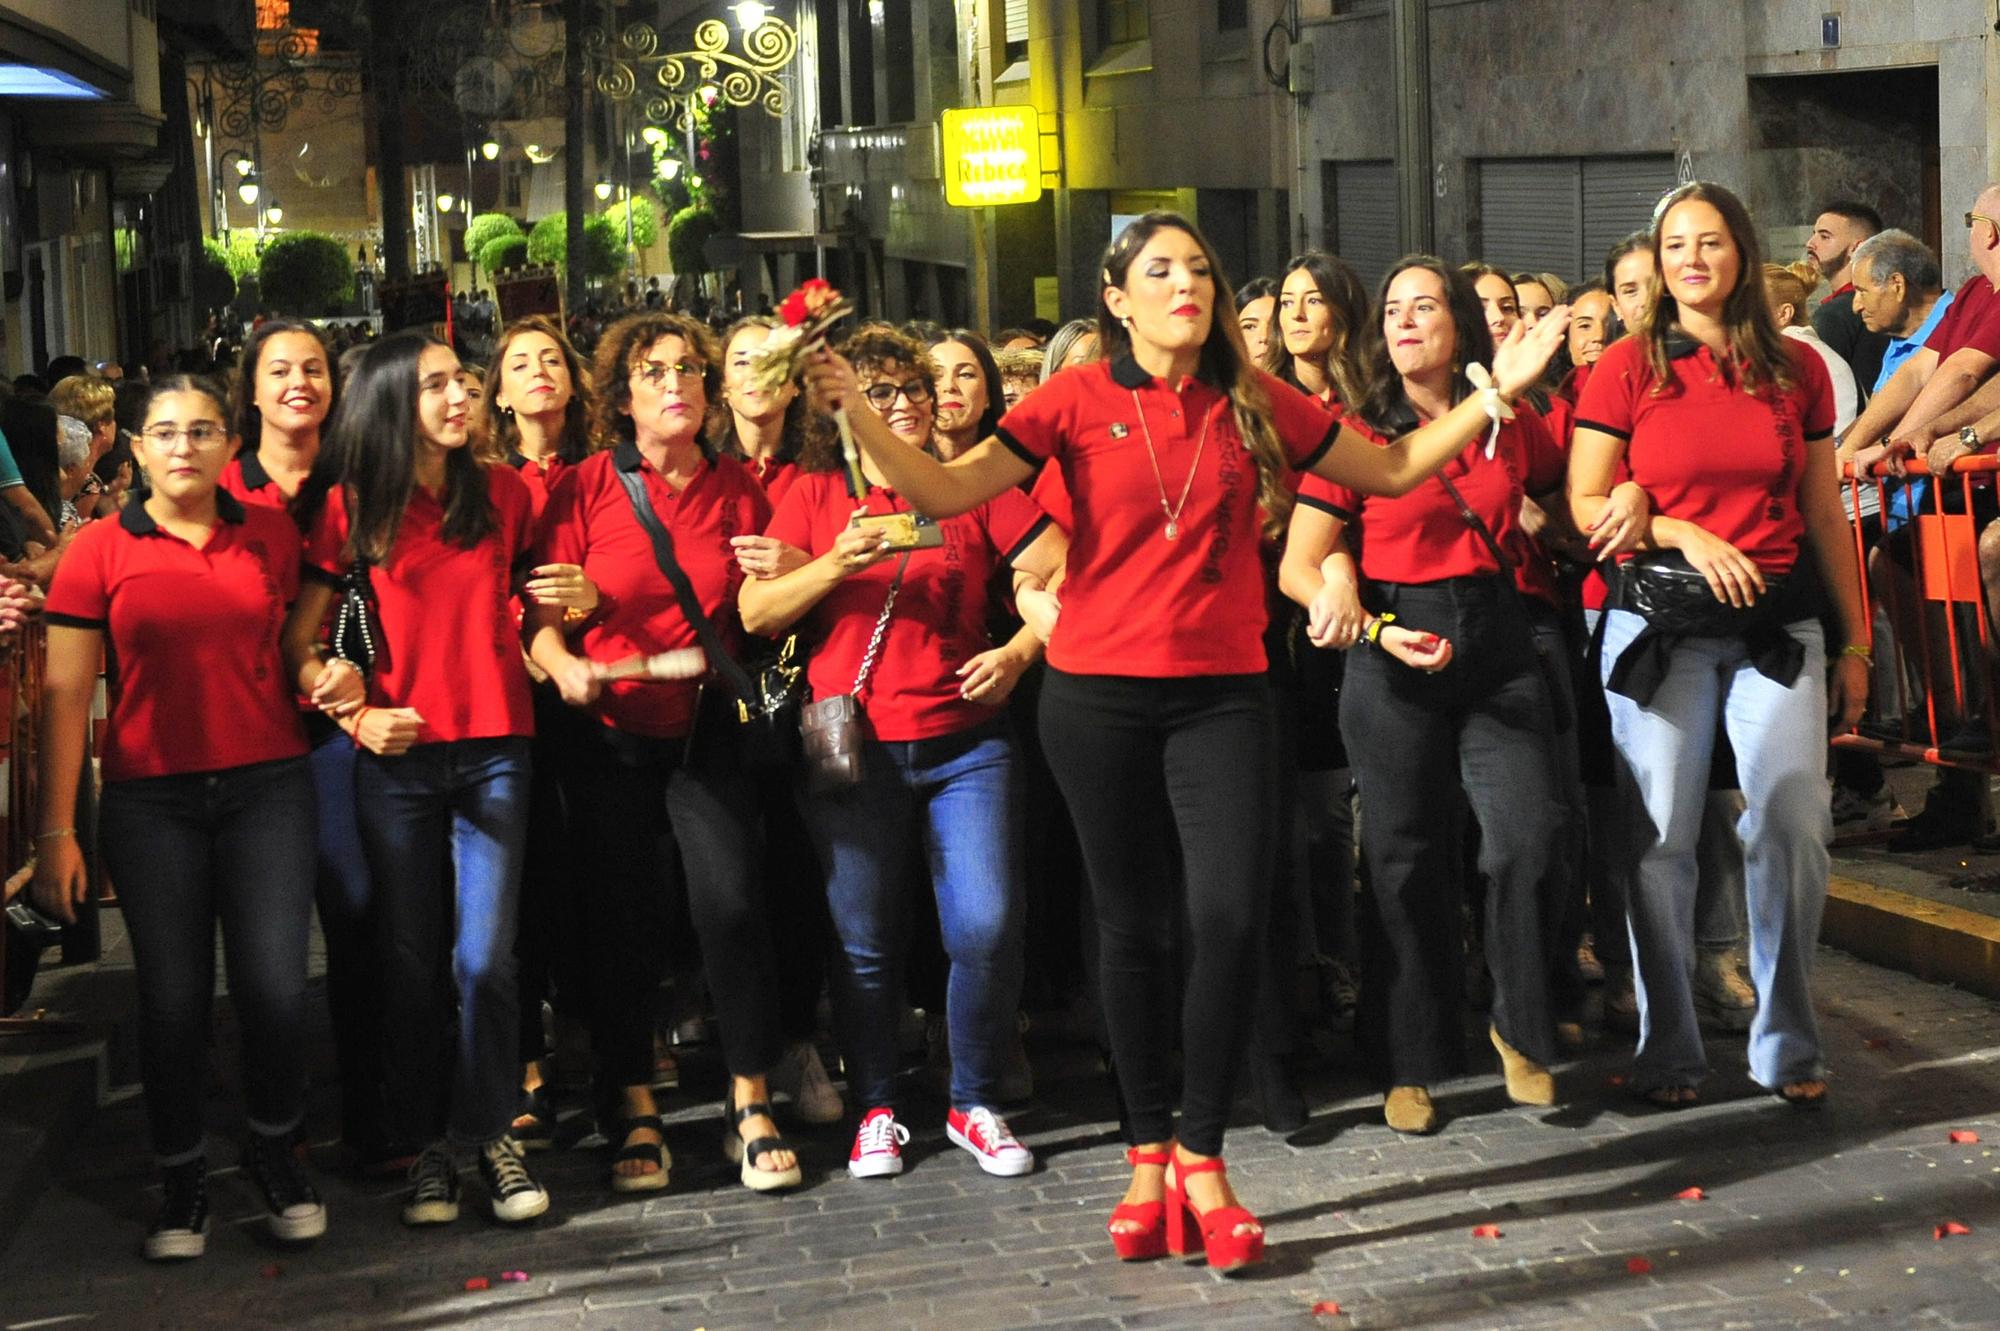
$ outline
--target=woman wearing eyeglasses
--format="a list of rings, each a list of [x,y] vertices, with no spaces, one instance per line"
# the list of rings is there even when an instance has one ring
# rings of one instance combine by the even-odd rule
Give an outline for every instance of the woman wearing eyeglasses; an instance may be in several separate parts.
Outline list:
[[[1062,563],[1067,541],[1028,499],[1013,491],[938,524],[916,549],[899,548],[853,517],[912,512],[866,459],[867,493],[856,497],[837,455],[823,447],[773,518],[767,534],[812,554],[812,562],[785,577],[746,584],[741,597],[747,627],[771,634],[800,624],[813,644],[809,670],[816,700],[857,692],[865,738],[861,784],[808,799],[807,818],[828,877],[828,899],[843,947],[835,1006],[854,1099],[862,1112],[848,1168],[857,1179],[900,1174],[908,1130],[898,1119],[896,1040],[913,858],[926,853],[949,970],[945,1019],[952,1069],[946,1134],[991,1175],[1030,1173],[1035,1161],[997,1112],[1001,1076],[1013,1035],[1022,979],[1025,900],[1016,757],[1001,707],[1040,652],[1039,639],[1025,629],[999,648],[985,634],[993,573],[1009,565],[1047,581]],[[858,370],[857,396],[907,445],[935,450],[935,364],[920,343],[886,328],[867,328],[841,349]]]
[[[140,990],[142,1072],[153,1148],[163,1174],[164,1200],[144,1244],[149,1260],[188,1259],[203,1253],[208,1226],[203,1119],[217,922],[221,927],[233,1008],[243,1036],[242,1084],[250,1133],[245,1159],[278,1240],[308,1240],[324,1232],[326,1213],[291,1148],[304,1111],[307,959],[315,876],[316,810],[306,742],[279,652],[278,629],[296,591],[301,547],[297,529],[281,510],[243,505],[217,484],[233,450],[221,392],[205,381],[175,375],[154,386],[133,448],[151,484],[113,519],[85,526],[60,565],[47,600],[47,668],[40,754],[41,804],[33,898],[38,908],[69,924],[89,887],[75,822],[77,791],[99,662],[109,657],[112,708],[103,758],[99,844],[119,888]]]
[[[513,950],[529,803],[532,711],[512,602],[533,538],[529,490],[512,467],[483,464],[470,450],[470,403],[459,361],[449,346],[424,333],[399,333],[370,346],[347,384],[340,413],[297,505],[307,529],[306,582],[285,628],[286,661],[300,693],[355,727],[357,817],[377,894],[384,968],[383,1058],[391,1134],[403,1149],[421,1146],[402,1209],[404,1224],[450,1224],[459,1214],[458,1148],[475,1154],[495,1220],[514,1224],[545,1212],[549,1197],[529,1173],[510,1131],[519,1097],[517,970]],[[356,568],[372,612],[368,673],[321,645],[321,629]]]
[[[572,791],[584,865],[578,904],[593,959],[591,1017],[601,1121],[614,1148],[610,1185],[618,1193],[665,1189],[670,1161],[653,1092],[652,998],[661,974],[662,952],[653,923],[672,882],[684,879],[730,1079],[722,1142],[747,1187],[765,1192],[799,1184],[798,1158],[772,1121],[766,1076],[783,1052],[770,909],[753,827],[754,790],[737,748],[735,703],[721,682],[603,681],[600,666],[698,645],[698,640],[627,487],[636,483],[700,606],[733,653],[745,646],[735,602],[744,579],[732,541],[761,531],[771,512],[762,488],[744,464],[713,449],[708,432],[722,409],[722,366],[714,337],[704,325],[682,315],[642,312],[607,328],[591,366],[594,453],[558,484],[542,524],[542,559],[580,565],[601,593],[597,609],[567,636],[559,609],[539,606],[532,612],[530,654],[589,721],[574,747]]]

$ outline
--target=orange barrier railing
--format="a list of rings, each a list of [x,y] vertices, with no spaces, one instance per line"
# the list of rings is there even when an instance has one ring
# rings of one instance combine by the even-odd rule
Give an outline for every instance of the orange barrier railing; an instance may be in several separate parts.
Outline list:
[[[1891,633],[1875,642],[1878,659],[1888,650],[1890,688],[1877,687],[1868,715],[1855,731],[1835,737],[1834,744],[1909,758],[1931,764],[2000,773],[2000,747],[1993,728],[2000,715],[1997,698],[1993,631],[1986,609],[1978,552],[1978,499],[1996,483],[2000,457],[1982,455],[1960,459],[1945,476],[1933,476],[1921,457],[1905,461],[1904,478],[1923,482],[1926,491],[1898,534],[1881,538],[1907,547],[1907,565],[1871,548],[1860,523],[1853,524],[1853,544],[1865,610],[1874,624],[1878,607],[1887,610]],[[1884,524],[1899,505],[1900,486],[1880,463],[1865,477],[1846,467],[1844,484],[1857,512],[1864,492],[1873,489]]]

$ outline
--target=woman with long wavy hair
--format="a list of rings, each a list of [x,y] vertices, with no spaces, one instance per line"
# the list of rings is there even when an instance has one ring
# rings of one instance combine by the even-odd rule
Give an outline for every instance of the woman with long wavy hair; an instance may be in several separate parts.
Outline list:
[[[1746,808],[1738,824],[1744,851],[1751,970],[1757,1002],[1748,1045],[1751,1078],[1796,1106],[1818,1106],[1828,1093],[1808,978],[1827,886],[1831,816],[1824,771],[1828,712],[1842,729],[1854,723],[1866,701],[1871,651],[1833,459],[1834,394],[1821,358],[1781,333],[1766,298],[1756,229],[1740,200],[1717,184],[1689,182],[1657,206],[1650,235],[1654,297],[1633,335],[1605,350],[1578,404],[1568,488],[1577,523],[1626,561],[1602,629],[1602,664],[1622,782],[1644,808],[1633,834],[1638,866],[1628,905],[1642,1027],[1631,1082],[1634,1092],[1667,1109],[1695,1104],[1708,1067],[1695,1012],[1696,848],[1718,726],[1733,749]],[[1845,633],[1831,677],[1813,576],[1800,569],[1809,548]],[[1654,591],[1675,576],[1692,581],[1714,608],[1673,617]]]
[[[1368,322],[1370,302],[1366,290],[1352,268],[1336,256],[1310,250],[1290,260],[1280,286],[1266,366],[1275,376],[1327,404],[1350,410],[1358,401],[1361,387],[1358,347]]]
[[[1044,746],[1077,820],[1099,921],[1105,1010],[1129,1123],[1133,1180],[1109,1227],[1121,1257],[1149,1257],[1187,1248],[1190,1212],[1210,1264],[1226,1270],[1262,1259],[1263,1230],[1232,1192],[1219,1157],[1249,1015],[1257,946],[1267,907],[1275,813],[1263,632],[1266,616],[1258,548],[1259,513],[1288,513],[1287,470],[1314,470],[1369,491],[1406,492],[1482,433],[1492,399],[1477,393],[1410,437],[1382,449],[1345,428],[1306,396],[1248,365],[1229,287],[1209,243],[1180,215],[1153,212],[1127,225],[1103,256],[1098,324],[1107,359],[1054,378],[1018,405],[996,433],[947,465],[897,437],[874,411],[847,362],[829,353],[808,368],[808,382],[823,409],[845,408],[861,446],[896,493],[936,519],[968,511],[1057,461],[1073,503],[1074,525],[1061,613],[1052,633],[1042,715]],[[1563,328],[1559,317],[1496,354],[1494,391],[1504,400],[1539,374]],[[1170,919],[1189,919],[1179,1129],[1173,1114]],[[1182,872],[1171,871],[1161,838],[1170,826],[1180,843]]]
[[[587,884],[578,902],[592,958],[592,1026],[600,1120],[613,1147],[610,1186],[619,1193],[665,1189],[670,1160],[653,1091],[652,999],[663,965],[656,939],[643,927],[676,877],[684,880],[730,1078],[723,1133],[724,1152],[753,1191],[790,1188],[802,1180],[796,1155],[772,1122],[767,1075],[782,1053],[770,912],[754,834],[752,777],[738,743],[735,704],[720,683],[604,680],[602,667],[697,645],[701,636],[661,563],[668,549],[701,611],[733,653],[744,645],[736,599],[744,578],[731,538],[761,531],[771,514],[764,492],[743,464],[714,450],[709,434],[720,411],[722,371],[716,340],[704,325],[678,314],[642,313],[623,317],[603,333],[591,369],[594,453],[559,484],[541,528],[542,558],[579,565],[604,594],[597,609],[569,634],[556,607],[534,607],[530,654],[583,717],[571,786]]]
[[[1389,1073],[1384,1117],[1397,1131],[1423,1133],[1437,1126],[1429,1087],[1463,1071],[1460,911],[1466,885],[1462,820],[1439,812],[1468,807],[1480,831],[1479,869],[1485,880],[1485,957],[1497,981],[1490,1034],[1516,1103],[1551,1104],[1554,1045],[1546,974],[1553,952],[1552,903],[1543,898],[1555,868],[1560,811],[1551,736],[1556,705],[1534,639],[1535,619],[1555,620],[1553,580],[1544,569],[1525,596],[1515,579],[1534,559],[1519,521],[1523,497],[1559,487],[1563,457],[1537,416],[1524,411],[1495,430],[1492,451],[1469,448],[1428,483],[1399,498],[1372,497],[1314,476],[1305,481],[1293,516],[1283,572],[1288,593],[1310,609],[1314,641],[1349,646],[1355,637],[1334,628],[1359,616],[1366,627],[1347,664],[1339,716],[1365,809],[1362,845],[1382,943],[1370,960],[1367,996],[1380,1046],[1370,1051]],[[1443,414],[1475,393],[1466,368],[1490,359],[1492,342],[1472,280],[1428,256],[1410,256],[1390,270],[1364,349],[1367,392],[1351,417],[1384,440]],[[1350,528],[1359,539],[1358,580],[1323,566]],[[1430,634],[1431,648],[1407,644],[1410,631]]]
[[[510,1131],[519,1095],[517,980],[513,947],[528,819],[533,714],[512,601],[531,549],[534,525],[529,491],[512,467],[484,464],[470,452],[469,401],[457,356],[428,333],[406,332],[382,339],[366,351],[296,510],[307,530],[304,583],[284,630],[285,657],[300,693],[355,727],[357,819],[377,893],[383,951],[383,1058],[391,1137],[403,1148],[420,1146],[401,1216],[411,1226],[451,1223],[459,1212],[458,1148],[474,1153],[496,1220],[514,1224],[545,1212],[549,1197],[528,1171]],[[323,645],[321,629],[343,594],[365,605],[365,667]]]

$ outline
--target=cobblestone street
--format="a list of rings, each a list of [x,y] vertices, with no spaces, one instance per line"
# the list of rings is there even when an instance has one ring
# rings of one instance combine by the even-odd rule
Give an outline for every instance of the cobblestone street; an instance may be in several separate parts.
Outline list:
[[[1508,1107],[1493,1075],[1450,1084],[1439,1097],[1448,1121],[1433,1139],[1399,1139],[1381,1124],[1377,1100],[1344,1075],[1319,1080],[1321,1112],[1290,1141],[1244,1126],[1229,1139],[1233,1178],[1271,1232],[1271,1261],[1245,1278],[1223,1279],[1192,1263],[1117,1264],[1102,1227],[1125,1179],[1105,1085],[1087,1049],[1030,1037],[1043,1079],[1041,1098],[1011,1119],[1043,1163],[1024,1181],[988,1179],[943,1139],[940,1106],[918,1103],[910,1172],[895,1181],[855,1182],[844,1174],[845,1130],[802,1132],[809,1186],[788,1197],[756,1197],[739,1186],[718,1152],[719,1069],[690,1058],[670,1140],[676,1158],[671,1191],[648,1201],[611,1198],[594,1150],[537,1156],[556,1205],[536,1227],[505,1232],[489,1224],[475,1178],[456,1227],[412,1234],[395,1222],[396,1184],[362,1187],[323,1169],[332,1220],[327,1238],[304,1252],[270,1247],[226,1134],[212,1138],[216,1227],[204,1260],[165,1270],[139,1261],[138,1242],[155,1200],[136,1091],[119,1092],[67,1149],[0,1261],[0,1327],[568,1327],[718,1331],[771,1325],[890,1328],[1315,1326],[1692,1330],[1802,1326],[2000,1328],[2000,1005],[1824,951],[1817,981],[1836,1098],[1822,1114],[1789,1110],[1744,1080],[1741,1038],[1710,1041],[1717,1072],[1699,1109],[1672,1115],[1635,1105],[1619,1085],[1623,1051],[1606,1047],[1562,1070],[1563,1108],[1535,1112]],[[1934,1237],[1950,1221],[1971,1232]]]

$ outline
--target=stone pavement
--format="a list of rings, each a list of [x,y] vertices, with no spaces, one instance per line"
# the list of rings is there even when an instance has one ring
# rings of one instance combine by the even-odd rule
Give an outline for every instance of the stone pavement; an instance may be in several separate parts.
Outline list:
[[[474,1179],[463,1219],[445,1231],[405,1232],[395,1222],[396,1185],[361,1186],[324,1172],[332,1228],[315,1248],[280,1252],[263,1239],[250,1186],[235,1170],[226,1101],[216,1104],[215,1230],[204,1260],[172,1269],[145,1265],[136,1250],[154,1202],[137,1095],[120,1091],[56,1159],[53,1183],[12,1223],[0,1266],[0,1330],[40,1327],[545,1327],[674,1331],[777,1326],[895,1328],[1127,1327],[1576,1328],[1647,1331],[1793,1327],[2000,1328],[2000,1005],[1826,952],[1817,985],[1837,1100],[1823,1113],[1792,1111],[1743,1079],[1741,1038],[1710,1042],[1717,1069],[1702,1108],[1673,1115],[1636,1106],[1615,1083],[1623,1052],[1608,1046],[1561,1070],[1565,1107],[1534,1111],[1508,1107],[1492,1075],[1450,1084],[1439,1099],[1450,1121],[1430,1140],[1396,1138],[1357,1081],[1330,1068],[1313,1125],[1288,1141],[1245,1126],[1229,1138],[1233,1178],[1270,1228],[1272,1260],[1255,1273],[1228,1280],[1177,1260],[1121,1267],[1102,1230],[1125,1179],[1110,1102],[1089,1050],[1032,1035],[1043,1095],[1013,1120],[1044,1166],[1024,1181],[987,1179],[942,1139],[937,1105],[917,1105],[911,1171],[896,1181],[853,1182],[841,1167],[848,1139],[840,1128],[802,1134],[809,1186],[787,1197],[749,1195],[719,1158],[719,1068],[684,1059],[690,1090],[672,1098],[673,1188],[648,1200],[612,1199],[595,1153],[576,1149],[537,1157],[556,1204],[536,1227],[504,1232],[487,1223]],[[1969,1226],[1969,1235],[1933,1238],[1946,1220]],[[1952,1131],[1979,1133],[1983,1143],[1951,1143]]]

